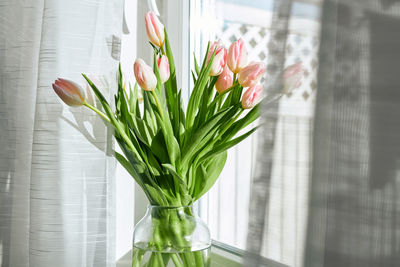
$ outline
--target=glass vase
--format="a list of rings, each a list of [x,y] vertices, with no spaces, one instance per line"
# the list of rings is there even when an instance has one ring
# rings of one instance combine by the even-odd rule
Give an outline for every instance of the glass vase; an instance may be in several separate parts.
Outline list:
[[[207,226],[193,210],[193,206],[174,207],[152,206],[148,206],[146,214],[135,227],[133,239],[132,267],[210,267],[210,257],[211,241],[210,232]]]

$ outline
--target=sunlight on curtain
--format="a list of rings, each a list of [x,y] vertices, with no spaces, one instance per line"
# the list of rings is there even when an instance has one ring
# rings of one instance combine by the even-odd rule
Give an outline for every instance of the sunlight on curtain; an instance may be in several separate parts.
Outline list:
[[[98,117],[82,108],[69,108],[61,102],[51,88],[51,83],[58,77],[72,79],[84,85],[79,73],[84,72],[96,80],[105,93],[114,81],[119,58],[120,34],[122,27],[122,1],[55,1],[38,0],[34,1],[6,1],[1,4],[0,13],[0,192],[0,266],[113,266],[115,259],[114,208],[114,161],[104,154],[110,147],[110,134]]]
[[[259,137],[261,149],[254,178],[250,206],[250,218],[245,265],[251,267],[270,266],[263,263],[263,256],[291,266],[325,267],[348,266],[398,266],[400,258],[399,249],[399,149],[399,107],[400,102],[398,64],[400,60],[400,1],[370,0],[322,0],[317,75],[318,83],[312,129],[304,131],[312,133],[309,167],[297,169],[307,157],[296,158],[296,154],[305,147],[295,147],[292,140],[305,138],[296,129],[296,120],[282,120],[283,101],[278,105],[263,108],[261,120],[265,122],[265,127]],[[290,57],[291,25],[295,20],[293,13],[297,1],[285,0],[275,0],[271,38],[268,44],[269,54],[267,88],[275,92],[281,87],[283,70]],[[302,113],[293,106],[297,118]],[[310,27],[295,23],[304,30]],[[300,192],[305,198],[297,198]]]
[[[246,248],[249,252],[257,254],[245,259],[249,266],[263,266],[262,257],[290,266],[302,266],[304,258],[308,211],[309,186],[311,174],[313,125],[314,109],[317,85],[318,56],[320,23],[320,7],[308,1],[269,1],[268,9],[271,9],[268,18],[271,24],[267,31],[268,38],[265,43],[265,47],[262,53],[268,65],[265,84],[268,93],[280,92],[282,85],[281,75],[284,68],[294,63],[301,61],[305,70],[300,87],[282,98],[276,105],[264,106],[262,112],[263,129],[258,132],[258,149],[256,166],[252,179],[248,234]],[[268,16],[259,16],[265,19]]]

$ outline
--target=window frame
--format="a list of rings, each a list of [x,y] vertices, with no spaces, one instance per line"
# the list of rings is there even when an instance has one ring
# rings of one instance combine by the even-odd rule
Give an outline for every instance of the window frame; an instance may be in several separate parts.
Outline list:
[[[143,38],[147,38],[145,30],[144,14],[150,10],[159,14],[162,21],[167,29],[175,29],[168,32],[169,37],[172,47],[176,69],[178,88],[189,88],[182,91],[182,98],[186,105],[190,95],[190,91],[193,86],[191,79],[191,71],[192,61],[191,52],[195,45],[192,41],[195,33],[190,32],[190,15],[195,7],[191,1],[173,0],[169,0],[167,5],[165,5],[161,8],[157,8],[155,0],[137,1],[137,33],[136,56],[142,58],[146,61],[151,62],[153,56],[152,51],[147,42],[142,42]],[[216,240],[212,240],[212,255],[213,263],[218,264],[215,266],[229,266],[241,266],[241,261],[244,251]],[[147,209],[148,201],[140,186],[135,183],[134,188],[134,224],[136,225],[143,217]],[[119,260],[123,262],[126,257],[131,257],[129,252]],[[195,204],[196,211],[200,213],[199,202]],[[202,52],[206,48],[202,46],[197,48]],[[202,38],[199,35],[195,38]]]
[[[189,82],[190,84],[190,58],[183,56],[189,54],[189,23],[190,1],[172,0],[168,0],[168,5],[164,5],[163,8],[157,8],[155,0],[142,1],[138,0],[137,3],[137,44],[136,55],[148,62],[152,62],[153,56],[153,52],[148,43],[142,41],[147,39],[145,28],[144,15],[150,10],[159,14],[164,25],[168,28],[177,30],[167,32],[170,40],[175,62],[178,88],[183,88],[185,84],[188,91],[182,91],[182,97],[185,103],[185,105],[190,93]],[[137,224],[145,214],[149,202],[146,197],[140,186],[135,183],[134,196],[134,223]]]
[[[145,30],[144,15],[150,10],[156,13],[159,13],[160,17],[164,24],[168,29],[177,29],[168,32],[172,45],[173,54],[176,67],[177,81],[179,88],[189,88],[182,91],[182,97],[186,105],[190,94],[190,88],[192,88],[190,72],[192,63],[191,53],[192,39],[190,28],[190,14],[192,10],[191,1],[169,0],[168,5],[164,5],[162,9],[157,9],[155,0],[140,1],[136,0],[137,9],[135,14],[136,18],[136,29],[129,34],[135,34],[136,40],[136,51],[135,56],[142,58],[147,62],[151,62],[153,56],[151,47],[147,43],[142,40],[147,38]],[[213,266],[241,266],[241,259],[244,252],[236,248],[212,239],[212,256]],[[136,225],[142,218],[145,214],[148,203],[146,196],[138,185],[134,182],[133,197],[133,215],[131,211],[127,213],[133,216],[133,223]],[[128,252],[118,259],[117,266],[130,266],[131,247]],[[198,203],[194,208],[199,211]],[[125,209],[132,206],[128,205],[124,205]],[[128,15],[125,12],[124,17]],[[123,65],[124,59],[121,59]],[[126,12],[127,6],[124,7]]]
[[[192,60],[191,51],[193,50],[192,35],[193,34],[190,30],[190,17],[192,9],[195,5],[200,5],[195,1],[169,0],[168,3],[159,1],[162,6],[159,10],[161,19],[168,29],[175,29],[168,32],[172,45],[173,52],[176,65],[177,81],[180,88],[188,88],[183,93],[183,100],[187,101],[192,87],[190,79],[191,75],[190,72]],[[155,0],[149,0],[145,1],[137,0],[133,0],[137,6],[136,13],[136,29],[132,30],[136,32],[135,36],[136,40],[136,56],[142,58],[147,62],[151,62],[153,57],[152,50],[148,43],[142,41],[147,39],[145,30],[144,15],[150,8],[155,6]],[[212,258],[214,266],[241,266],[241,260],[245,252],[237,248],[221,242],[213,240],[212,245]],[[136,225],[146,212],[148,200],[140,187],[135,182],[133,196],[133,214],[130,210],[126,215],[133,216],[133,224]],[[128,265],[121,265],[128,256],[130,260],[130,250],[117,262],[117,266],[130,266]],[[312,3],[319,4],[319,0],[298,0],[294,2]],[[287,266],[282,264],[265,259],[268,264],[274,263],[270,266]],[[309,24],[308,19],[304,19],[304,23]],[[294,29],[300,31],[303,29]]]

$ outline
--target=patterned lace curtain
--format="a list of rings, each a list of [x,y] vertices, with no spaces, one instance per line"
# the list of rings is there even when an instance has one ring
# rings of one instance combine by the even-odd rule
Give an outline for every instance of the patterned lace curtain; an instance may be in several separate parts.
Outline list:
[[[301,141],[299,146],[292,145],[282,161],[278,156],[284,151],[281,147],[292,143],[302,132],[292,130],[297,126],[296,118],[292,121],[282,121],[283,102],[263,107],[262,119],[266,124],[258,136],[263,148],[258,155],[258,162],[252,185],[247,253],[244,266],[275,266],[266,264],[265,257],[274,260],[276,266],[396,266],[400,263],[399,191],[400,99],[398,65],[400,58],[400,0],[372,0],[360,1],[324,0],[321,4],[321,30],[318,39],[319,47],[315,107],[312,111],[311,127],[306,131],[311,139]],[[274,2],[275,11],[272,21],[271,39],[268,43],[268,66],[269,72],[266,83],[271,93],[281,88],[282,71],[290,56],[290,26],[293,20],[293,9],[298,1],[278,0]],[[308,146],[310,155],[303,154]],[[305,157],[294,156],[299,152]],[[299,172],[299,165],[305,170]]]

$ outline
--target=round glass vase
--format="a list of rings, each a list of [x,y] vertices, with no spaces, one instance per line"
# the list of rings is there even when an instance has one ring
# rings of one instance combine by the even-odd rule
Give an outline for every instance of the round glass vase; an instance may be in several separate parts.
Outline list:
[[[210,258],[211,240],[209,228],[194,211],[192,206],[174,207],[153,206],[149,205],[145,216],[136,224],[134,231],[133,240],[132,267],[210,267]]]

